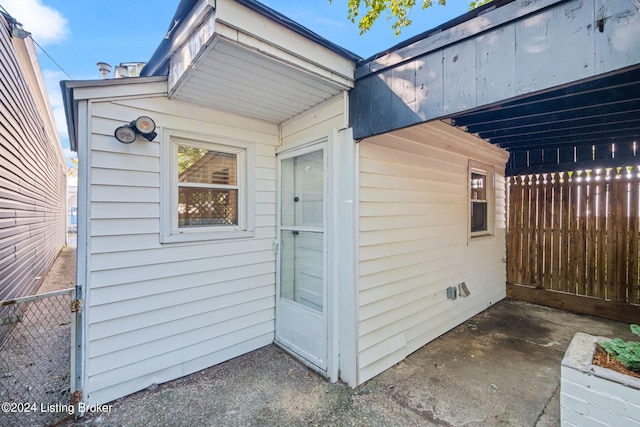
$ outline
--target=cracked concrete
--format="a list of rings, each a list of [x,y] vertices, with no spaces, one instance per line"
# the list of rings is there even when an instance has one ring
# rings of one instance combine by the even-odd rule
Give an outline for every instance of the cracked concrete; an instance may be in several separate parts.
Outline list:
[[[317,426],[529,426],[544,427],[559,426],[560,413],[559,398],[560,362],[573,335],[577,332],[633,339],[627,324],[575,314],[512,300],[504,300],[425,346],[394,367],[355,389],[340,383],[330,384],[311,372],[275,346],[269,346],[189,376],[150,388],[110,403],[113,409],[107,413],[90,415],[66,424],[81,426],[190,426],[194,425],[237,426]]]

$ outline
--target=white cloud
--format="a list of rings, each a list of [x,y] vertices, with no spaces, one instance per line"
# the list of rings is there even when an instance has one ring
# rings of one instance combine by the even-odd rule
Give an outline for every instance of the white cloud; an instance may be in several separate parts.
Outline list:
[[[60,80],[66,79],[66,76],[63,72],[55,70],[45,69],[42,72],[43,78],[47,91],[51,107],[56,124],[56,128],[61,139],[68,138],[68,132],[67,128],[62,95],[59,83]]]
[[[22,24],[24,29],[32,33],[32,37],[40,44],[43,45],[58,42],[64,40],[69,33],[68,21],[64,18],[60,12],[48,6],[43,5],[40,0],[3,0],[2,5],[12,17]]]

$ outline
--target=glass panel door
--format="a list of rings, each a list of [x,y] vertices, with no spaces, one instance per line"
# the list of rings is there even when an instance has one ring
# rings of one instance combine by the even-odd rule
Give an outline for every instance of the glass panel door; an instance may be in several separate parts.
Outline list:
[[[281,297],[306,306],[322,313],[323,307],[323,233],[311,232],[282,230],[280,247],[282,260],[281,275]]]
[[[280,159],[279,267],[278,306],[276,328],[276,338],[281,344],[321,369],[326,369],[327,342],[326,301],[326,268],[324,220],[325,216],[325,191],[324,150],[320,148],[313,151],[307,149],[299,154],[293,153]]]
[[[323,308],[324,256],[324,195],[323,149],[306,154],[282,160],[281,167],[282,192],[281,197],[281,232],[280,236],[281,258],[281,296],[321,312]]]

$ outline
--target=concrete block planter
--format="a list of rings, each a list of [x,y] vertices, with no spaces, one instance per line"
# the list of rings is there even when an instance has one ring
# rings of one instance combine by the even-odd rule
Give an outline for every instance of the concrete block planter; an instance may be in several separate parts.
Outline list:
[[[591,364],[596,347],[596,343],[609,340],[608,338],[579,333],[573,337],[561,365],[561,425],[566,427],[575,426],[640,426],[640,379]]]

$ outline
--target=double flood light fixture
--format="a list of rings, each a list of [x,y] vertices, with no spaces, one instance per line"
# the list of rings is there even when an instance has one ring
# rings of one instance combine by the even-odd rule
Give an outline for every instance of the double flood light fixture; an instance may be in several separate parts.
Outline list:
[[[138,135],[140,135],[149,141],[151,141],[158,135],[155,131],[156,126],[154,121],[149,116],[141,116],[130,122],[130,123],[119,127],[115,130],[114,135],[118,141],[125,144],[129,144],[135,141]]]

